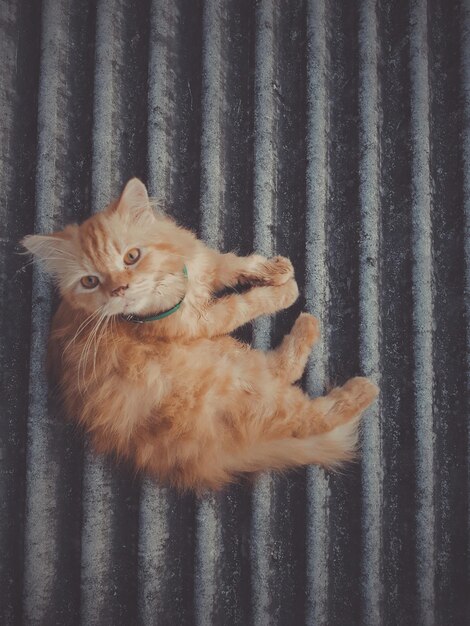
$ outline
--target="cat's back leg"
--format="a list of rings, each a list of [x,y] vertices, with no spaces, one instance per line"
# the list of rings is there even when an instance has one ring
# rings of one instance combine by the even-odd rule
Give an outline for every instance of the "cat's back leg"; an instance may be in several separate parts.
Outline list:
[[[355,377],[346,382],[342,387],[335,388],[326,395],[312,399],[299,388],[295,386],[287,385],[277,397],[277,404],[275,416],[265,422],[265,435],[277,437],[297,437],[302,438],[328,432],[341,425],[357,417],[374,401],[378,394],[378,388],[372,381],[362,377]]]
[[[327,396],[311,399],[296,386],[287,385],[281,389],[277,397],[277,410],[263,421],[261,429],[242,446],[229,453],[224,460],[225,469],[230,472],[247,472],[287,468],[314,463],[330,467],[334,467],[353,458],[355,454],[360,415],[376,398],[378,390],[374,383],[365,378],[351,378],[343,387],[334,389]]]
[[[297,319],[290,333],[284,337],[280,345],[274,350],[267,353],[268,366],[275,376],[280,377],[289,382],[293,383],[300,379],[303,373],[310,353],[313,346],[318,340],[320,333],[319,323],[318,319],[307,313],[302,313]]]

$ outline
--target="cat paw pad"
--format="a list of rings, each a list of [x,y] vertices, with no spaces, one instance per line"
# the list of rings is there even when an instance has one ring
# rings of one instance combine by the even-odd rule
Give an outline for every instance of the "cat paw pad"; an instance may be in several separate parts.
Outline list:
[[[379,388],[370,380],[364,377],[354,377],[346,382],[343,386],[342,389],[352,397],[359,408],[364,409],[372,403],[379,394]]]
[[[280,298],[280,304],[285,308],[290,306],[297,300],[299,295],[299,291],[298,286],[294,278],[290,278],[286,283],[279,286]]]
[[[264,270],[265,278],[267,283],[276,286],[283,285],[294,276],[294,269],[290,260],[285,257],[277,256],[266,261],[264,265]]]

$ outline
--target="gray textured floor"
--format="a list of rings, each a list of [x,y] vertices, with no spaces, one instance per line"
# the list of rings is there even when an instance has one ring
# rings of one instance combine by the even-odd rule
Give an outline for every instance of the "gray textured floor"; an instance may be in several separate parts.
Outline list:
[[[468,387],[470,255],[470,2],[449,0],[260,0],[142,0],[1,0],[0,182],[1,370],[3,395],[0,422],[0,623],[55,625],[233,625],[462,625],[470,623],[468,543]],[[144,179],[179,221],[219,248],[291,256],[304,298],[272,322],[263,319],[240,335],[259,346],[276,344],[303,307],[322,318],[323,340],[315,350],[303,385],[314,395],[358,372],[374,377],[382,388],[380,401],[364,420],[362,462],[335,476],[314,468],[284,476],[261,476],[254,485],[233,486],[225,493],[196,500],[134,477],[127,469],[95,457],[48,399],[42,360],[54,298],[48,281],[14,252],[24,233],[49,231],[101,209],[133,174]]]

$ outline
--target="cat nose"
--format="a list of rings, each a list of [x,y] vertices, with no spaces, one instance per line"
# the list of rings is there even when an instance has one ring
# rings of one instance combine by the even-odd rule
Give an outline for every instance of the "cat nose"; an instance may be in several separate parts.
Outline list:
[[[111,296],[114,297],[123,296],[125,291],[126,290],[127,290],[129,285],[127,283],[126,285],[122,285],[115,288],[111,290]]]

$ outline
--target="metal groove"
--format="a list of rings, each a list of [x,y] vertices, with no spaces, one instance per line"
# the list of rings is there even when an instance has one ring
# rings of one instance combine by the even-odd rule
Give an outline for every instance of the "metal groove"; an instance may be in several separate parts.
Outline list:
[[[419,613],[421,623],[430,624],[434,623],[434,577],[435,573],[434,516],[434,456],[433,407],[432,338],[432,263],[431,240],[431,201],[429,159],[430,150],[429,127],[429,109],[427,3],[421,0],[412,5],[410,15],[411,124],[412,143],[413,147],[412,174],[413,204],[412,209],[413,265],[414,329],[416,426],[417,438],[416,458],[417,468],[417,509],[416,513],[417,535],[416,556],[417,562]]]
[[[130,24],[139,25],[134,20],[139,18],[131,13],[127,4],[121,0],[100,0],[96,9],[96,32],[93,104],[93,141],[91,195],[91,211],[96,212],[106,206],[109,197],[117,195],[124,180],[136,173],[144,174],[145,153],[138,156],[130,138],[137,135],[136,126],[146,122],[146,102],[140,98],[131,109],[132,99],[144,94],[144,85],[135,84],[138,78],[146,76],[146,64],[131,75],[129,64],[134,60],[140,62],[138,44],[131,48],[127,35]],[[133,476],[122,476],[113,470],[108,460],[98,458],[87,446],[85,450],[82,499],[83,507],[81,570],[81,595],[80,622],[86,624],[133,620],[135,613],[136,581],[125,581],[127,571],[134,573],[137,567],[136,550],[125,549],[128,544],[133,544],[138,522],[137,512],[138,484]],[[118,604],[110,600],[117,592],[121,596]],[[142,2],[141,9],[144,18],[146,5]],[[100,595],[96,597],[96,584],[101,589]]]
[[[327,79],[328,67],[326,33],[326,9],[323,1],[311,0],[308,5],[308,118],[306,192],[307,202],[306,225],[306,274],[305,289],[307,310],[320,319],[322,331],[320,340],[314,349],[307,371],[307,388],[313,397],[322,394],[325,388],[327,362],[325,334],[328,286],[325,248],[326,244],[325,217],[327,198]],[[313,467],[308,469],[307,480],[308,513],[307,532],[308,551],[307,566],[307,576],[308,586],[306,623],[319,625],[328,623],[327,599],[328,591],[328,562],[327,558],[329,546],[328,528],[329,520],[329,497],[328,478],[322,469]]]
[[[215,248],[220,248],[222,242],[221,215],[225,194],[224,148],[225,142],[223,118],[227,108],[227,85],[222,74],[223,70],[223,51],[228,47],[226,24],[227,9],[215,0],[209,0],[204,3],[203,12],[202,84],[201,165],[201,198],[200,202],[201,218],[201,235],[208,245]],[[214,621],[214,612],[221,582],[218,576],[222,554],[221,519],[220,502],[217,497],[210,495],[197,503],[196,520],[195,597],[195,622],[200,626]]]
[[[211,247],[220,248],[221,244],[221,229],[220,216],[225,196],[224,189],[225,182],[224,161],[223,117],[227,109],[226,98],[227,85],[223,75],[223,51],[228,45],[227,29],[226,24],[227,18],[221,5],[215,1],[208,0],[204,3],[203,18],[202,89],[201,165],[201,229],[204,238]]]
[[[329,292],[327,318],[329,356],[327,385],[331,387],[343,383],[353,372],[360,373],[360,310],[359,306],[360,284],[360,226],[361,220],[359,163],[361,159],[359,126],[360,114],[359,88],[360,84],[359,46],[360,7],[358,3],[330,3],[328,20],[330,37],[329,107],[328,166],[329,179],[326,218],[326,246]],[[362,543],[361,504],[362,491],[359,475],[347,470],[344,476],[330,474],[329,481],[330,494],[328,620],[333,623],[342,621],[349,614],[351,621],[360,621],[363,602],[362,594],[355,593],[355,581],[361,580]],[[353,169],[349,164],[353,162],[357,164]],[[361,542],[354,540],[361,535]]]
[[[45,622],[53,608],[60,612],[60,594],[68,591],[65,581],[62,558],[65,549],[60,540],[66,504],[62,493],[61,477],[67,463],[63,452],[56,454],[54,448],[64,446],[65,439],[48,400],[44,361],[47,336],[43,329],[48,329],[52,306],[52,290],[46,277],[35,266],[33,274],[30,375],[27,448],[27,456],[23,608],[25,621],[32,624]],[[63,218],[60,207],[66,196],[61,187],[65,182],[64,153],[61,139],[68,131],[62,125],[68,103],[67,82],[71,68],[65,62],[72,42],[64,17],[69,7],[51,2],[44,2],[41,26],[41,52],[38,106],[38,145],[36,179],[36,205],[35,232],[51,232],[60,226]]]
[[[278,17],[277,8],[271,0],[263,0],[257,5],[256,23],[255,80],[254,129],[255,134],[254,149],[254,245],[256,250],[267,256],[272,256],[273,250],[271,228],[274,218],[275,167],[276,147],[273,143],[276,114],[273,96],[274,72],[276,56],[274,31]],[[272,478],[266,474],[258,478],[253,490],[251,532],[251,567],[252,613],[253,625],[262,626],[269,623],[270,617],[269,604],[270,600],[269,587],[269,543],[270,533],[269,524],[272,514]],[[254,331],[254,345],[259,349],[269,349],[271,326],[270,320],[262,319],[255,322]]]
[[[122,1],[107,2],[103,1],[97,3],[94,87],[91,209],[93,213],[102,209],[113,192],[117,190],[120,160],[116,150],[116,129],[113,125],[113,111],[119,109],[119,82],[118,68],[123,64],[122,39]],[[81,595],[80,624],[98,624],[104,620],[113,590],[112,562],[113,544],[113,527],[115,514],[116,493],[116,484],[109,466],[102,458],[97,459],[88,447],[85,451],[83,486],[83,511],[81,569]],[[96,598],[96,584],[101,589],[100,596]]]
[[[36,25],[40,20],[40,11],[38,6],[19,7],[15,2],[4,2],[2,8],[1,17],[3,49],[3,70],[0,91],[0,165],[2,185],[0,256],[1,312],[0,364],[2,393],[0,399],[2,418],[0,422],[0,552],[2,556],[0,563],[0,583],[2,590],[0,601],[0,615],[4,622],[12,623],[21,616],[24,581],[23,563],[26,461],[25,441],[27,432],[28,396],[25,392],[29,384],[29,343],[25,338],[29,333],[31,314],[31,276],[26,267],[24,258],[19,259],[15,253],[18,240],[24,232],[34,229],[34,188],[37,129],[37,102],[40,36]],[[16,311],[14,316],[9,315],[11,310]]]
[[[379,186],[379,97],[377,15],[375,0],[364,0],[361,4],[359,22],[359,43],[360,75],[359,94],[361,161],[359,165],[361,218],[359,309],[360,313],[360,346],[361,366],[364,374],[376,382],[380,388],[379,319],[379,223],[380,209]],[[364,531],[362,563],[363,623],[374,625],[382,622],[382,591],[381,587],[382,551],[381,529],[382,525],[382,489],[383,471],[381,467],[382,451],[380,412],[378,404],[366,412],[364,419],[362,452],[363,526]]]
[[[170,114],[174,115],[172,94],[175,88],[171,66],[177,63],[177,56],[172,46],[163,43],[166,32],[161,26],[165,25],[169,35],[173,36],[178,27],[179,9],[176,3],[156,0],[151,4],[151,25],[149,50],[148,127],[148,188],[151,196],[164,198],[169,202],[173,201],[174,193],[171,174],[172,167],[171,158],[173,151],[172,137],[165,117]],[[151,623],[161,615],[161,607],[165,602],[166,596],[173,592],[165,581],[168,571],[166,564],[170,559],[171,537],[170,496],[165,488],[160,488],[150,479],[145,479],[142,484],[139,515],[139,621],[144,624]]]
[[[464,279],[466,324],[466,378],[465,382],[467,395],[470,391],[470,262],[470,133],[470,1],[462,0],[461,45],[462,80],[463,84],[462,88],[464,105],[463,138],[463,193],[464,215],[464,239],[465,269]],[[467,450],[467,481],[470,485],[470,430],[466,440]],[[470,554],[470,527],[468,523],[470,519],[470,501],[467,502],[467,554]],[[467,561],[466,579],[470,579],[470,562]]]

